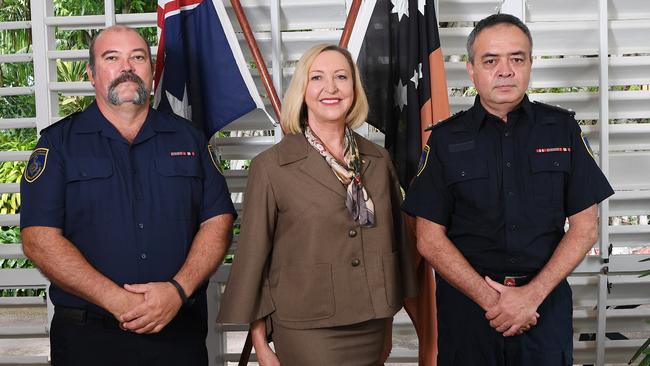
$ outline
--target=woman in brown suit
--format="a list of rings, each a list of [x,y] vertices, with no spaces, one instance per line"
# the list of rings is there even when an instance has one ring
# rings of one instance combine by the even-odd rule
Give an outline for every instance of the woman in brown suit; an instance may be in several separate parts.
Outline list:
[[[368,105],[356,66],[347,50],[331,45],[318,45],[308,50],[299,61],[292,81],[285,96],[281,122],[286,134],[281,142],[257,156],[251,164],[245,197],[242,230],[231,274],[222,299],[218,321],[228,323],[250,323],[254,348],[261,365],[306,366],[378,365],[384,362],[390,348],[392,316],[402,307],[404,297],[415,295],[414,269],[411,263],[411,248],[406,238],[405,226],[400,211],[402,196],[396,174],[386,151],[352,131],[363,123],[367,115]],[[267,334],[272,334],[277,356],[268,345]]]

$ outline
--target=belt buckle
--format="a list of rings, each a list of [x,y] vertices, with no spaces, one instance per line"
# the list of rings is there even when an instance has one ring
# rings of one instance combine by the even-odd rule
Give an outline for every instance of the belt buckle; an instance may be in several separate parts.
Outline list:
[[[517,279],[525,278],[522,276],[504,276],[503,284],[506,286],[511,287],[517,287]]]

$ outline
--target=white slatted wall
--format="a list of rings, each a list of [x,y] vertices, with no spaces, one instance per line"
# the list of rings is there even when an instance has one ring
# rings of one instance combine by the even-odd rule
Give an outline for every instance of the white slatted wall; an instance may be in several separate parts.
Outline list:
[[[616,194],[603,209],[602,216],[650,215],[650,99],[650,41],[650,1],[640,0],[506,0],[503,8],[524,18],[532,31],[535,42],[531,99],[560,105],[575,110],[577,118],[595,123],[583,127],[596,153],[604,161]],[[611,257],[606,250],[587,258],[570,279],[574,292],[575,362],[623,363],[650,330],[641,320],[650,318],[650,308],[614,309],[618,305],[650,304],[650,280],[639,280],[633,272],[645,268],[637,262],[643,256],[628,254],[650,244],[650,225],[615,225],[621,218],[615,218],[600,231],[608,240],[601,246],[606,249],[610,242],[615,248]],[[0,128],[43,128],[59,119],[58,95],[93,95],[92,88],[88,82],[57,83],[55,60],[86,60],[88,50],[60,51],[55,50],[54,28],[77,29],[98,28],[117,23],[135,27],[154,26],[156,14],[114,14],[112,1],[106,0],[106,15],[91,16],[53,17],[52,3],[32,0],[32,21],[0,23],[0,30],[32,28],[34,54],[0,55],[0,62],[34,62],[35,86],[23,88],[0,88],[0,95],[36,94],[36,116],[11,120],[0,117]],[[308,47],[319,42],[337,43],[345,20],[347,0],[241,0],[267,64],[280,91],[287,86],[293,72],[292,65]],[[452,111],[469,108],[474,100],[465,89],[471,85],[459,56],[465,55],[465,40],[474,22],[492,13],[502,4],[499,0],[438,0],[438,13],[443,54],[449,57],[446,67]],[[232,160],[231,169],[225,173],[241,214],[241,198],[246,182],[246,172],[242,163],[275,143],[274,128],[262,113],[254,112],[225,127],[232,136],[216,140],[224,159]],[[211,325],[209,340],[212,365],[238,360],[238,350],[227,344],[227,339],[241,337],[244,327]],[[19,287],[43,287],[48,282],[34,270],[0,270],[0,288]],[[602,76],[599,57],[601,44],[600,34],[607,34],[609,86],[617,89],[605,93],[607,103],[603,102],[597,89]],[[216,314],[219,292],[230,268],[224,265],[211,281],[211,312]],[[416,362],[416,352],[397,349],[390,362]],[[20,245],[0,245],[0,257],[21,257]],[[0,152],[0,161],[26,160],[30,152]],[[636,335],[637,339],[620,341],[605,340],[605,331]],[[2,329],[0,338],[27,332],[45,334],[44,330]],[[599,5],[606,3],[607,30],[601,33]],[[579,333],[598,333],[600,341],[577,341]],[[18,225],[18,216],[0,215],[1,225]],[[14,184],[0,185],[0,193],[18,192],[19,187]],[[541,88],[564,88],[580,87],[579,91],[549,92]],[[599,115],[601,110],[608,111],[605,137]],[[409,326],[398,320],[396,326],[397,332],[409,332]],[[237,32],[239,28],[227,0],[225,2]],[[629,91],[629,85],[646,85],[643,90]],[[245,57],[251,60],[250,53],[240,37]],[[16,361],[0,355],[0,364]],[[266,94],[254,72],[261,95]],[[597,310],[599,302],[611,308]],[[7,306],[9,301],[0,301],[0,306]],[[602,152],[600,146],[609,146]]]

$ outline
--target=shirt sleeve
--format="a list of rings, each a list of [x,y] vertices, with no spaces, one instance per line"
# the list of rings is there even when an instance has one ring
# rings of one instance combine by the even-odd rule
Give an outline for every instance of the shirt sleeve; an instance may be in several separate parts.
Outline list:
[[[217,321],[226,323],[247,324],[255,320],[263,318],[276,310],[270,294],[270,288],[268,276],[269,259],[272,251],[278,210],[276,200],[265,167],[258,164],[259,160],[253,160],[250,168],[244,203],[244,214],[242,222],[242,229],[230,275],[220,305],[220,310]]]
[[[225,178],[221,172],[217,160],[212,156],[211,151],[212,147],[203,140],[203,146],[201,150],[201,161],[203,168],[204,175],[203,182],[203,196],[202,207],[200,217],[200,222],[203,222],[213,217],[223,214],[232,214],[235,219],[237,214],[232,202]]]
[[[444,226],[448,226],[450,216],[452,212],[453,204],[453,199],[444,181],[443,175],[442,165],[437,154],[434,136],[434,132],[432,132],[430,137],[422,152],[418,169],[418,174],[412,182],[407,192],[405,201],[401,208],[408,214],[412,216],[421,217]]]
[[[598,166],[588,145],[587,139],[582,133],[581,128],[572,117],[570,122],[572,151],[571,170],[566,187],[565,198],[564,204],[565,208],[566,216],[570,216],[579,212],[593,205],[599,203],[613,194],[614,192],[607,179]]]
[[[64,160],[60,153],[45,135],[40,138],[35,149],[32,153],[23,174],[20,185],[21,196],[20,223],[21,229],[31,226],[42,226],[60,228],[64,228],[65,208],[65,177]]]

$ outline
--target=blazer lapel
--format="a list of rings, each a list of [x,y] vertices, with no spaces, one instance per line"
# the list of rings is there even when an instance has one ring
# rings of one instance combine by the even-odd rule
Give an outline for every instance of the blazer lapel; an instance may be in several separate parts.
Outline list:
[[[299,169],[311,177],[320,184],[345,198],[347,194],[345,188],[342,184],[336,177],[324,158],[311,146],[301,134],[285,135],[280,145],[279,158],[279,164],[284,165],[300,161]]]

